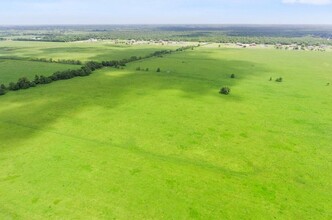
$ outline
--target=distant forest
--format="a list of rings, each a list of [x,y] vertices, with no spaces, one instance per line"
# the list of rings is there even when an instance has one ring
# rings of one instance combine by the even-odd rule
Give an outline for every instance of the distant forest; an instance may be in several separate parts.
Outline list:
[[[131,39],[142,40],[158,40],[181,41],[192,41],[230,43],[234,43],[238,42],[243,43],[278,44],[327,45],[332,45],[332,26],[322,25],[80,25],[72,26],[69,25],[65,26],[0,26],[0,40],[33,41],[62,42],[80,41],[84,40],[93,39],[105,40],[110,39],[120,39],[127,40]]]

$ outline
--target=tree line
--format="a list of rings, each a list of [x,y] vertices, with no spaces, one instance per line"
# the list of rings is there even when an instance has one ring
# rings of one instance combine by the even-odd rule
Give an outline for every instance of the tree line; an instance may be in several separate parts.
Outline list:
[[[82,62],[78,60],[66,59],[55,59],[49,58],[51,59],[41,58],[30,58],[29,61],[45,62],[50,63],[54,63],[69,64],[78,65],[82,65]]]
[[[6,56],[2,56],[4,57],[0,57],[0,59],[13,60],[30,61],[41,62],[52,63],[69,64],[76,65],[80,65],[84,64],[82,62],[78,60],[68,59],[55,59],[49,58],[51,59],[43,58],[28,58],[20,57]]]
[[[9,91],[15,91],[19,90],[26,89],[40,85],[47,84],[57,81],[62,80],[67,80],[76,77],[83,77],[88,76],[93,73],[93,71],[100,69],[104,67],[111,67],[118,68],[126,66],[127,63],[153,57],[159,57],[168,54],[172,53],[172,50],[160,50],[162,51],[157,51],[151,54],[141,57],[133,56],[127,59],[106,61],[98,62],[94,61],[90,61],[86,63],[79,69],[74,70],[70,70],[58,71],[49,76],[39,75],[35,75],[35,78],[32,80],[30,80],[26,77],[19,78],[16,82],[10,82],[7,86],[4,84],[0,84],[0,95],[4,95]],[[177,51],[182,51],[193,47],[185,47],[175,50]]]
[[[7,86],[3,84],[0,85],[0,95],[4,95],[7,91],[15,91],[23,89],[27,89],[32,87],[36,87],[38,85],[47,84],[60,80],[65,80],[80,76],[82,77],[87,76],[88,76],[94,71],[103,67],[103,65],[102,64],[97,62],[92,61],[87,63],[79,69],[73,70],[58,71],[49,76],[39,75],[35,75],[35,78],[32,80],[30,80],[26,77],[19,78],[17,82],[10,82]]]

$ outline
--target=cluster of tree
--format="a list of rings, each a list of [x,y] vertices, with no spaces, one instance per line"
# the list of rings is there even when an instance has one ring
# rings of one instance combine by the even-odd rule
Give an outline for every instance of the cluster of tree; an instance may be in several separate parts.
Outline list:
[[[92,72],[103,67],[103,65],[102,64],[97,62],[92,61],[87,63],[79,69],[73,70],[58,71],[49,76],[37,75],[35,76],[34,80],[30,81],[28,78],[24,77],[20,78],[17,82],[11,82],[6,88],[6,86],[2,84],[0,94],[5,94],[6,90],[17,91],[15,90],[27,89],[31,87],[35,87],[36,85],[43,84],[48,84],[54,81],[71,79],[72,78],[76,77],[81,76],[81,77],[90,75]]]
[[[51,59],[41,58],[32,58],[28,60],[32,61],[45,62],[52,63],[56,63],[69,64],[78,65],[82,65],[82,62],[78,60],[62,59],[55,59],[49,58]]]
[[[175,50],[178,52],[183,51],[191,49],[192,51],[194,48],[194,46],[184,46],[186,47],[182,47]],[[199,44],[197,47],[200,46]]]
[[[144,71],[148,72],[149,70],[149,68],[144,68],[138,67],[137,66],[136,71]]]
[[[281,77],[278,78],[274,81],[278,82],[282,82],[283,80],[283,78]]]
[[[6,88],[4,84],[1,84],[0,87],[0,96],[3,95],[5,95],[6,91]]]
[[[278,79],[277,77],[275,81],[278,82],[283,82],[283,78],[282,77],[278,77]],[[270,77],[269,81],[273,81],[273,79],[274,78]]]
[[[0,31],[1,37],[8,36],[19,36],[14,40],[25,41],[40,41],[67,42],[87,40],[91,39],[106,40],[114,39],[129,40],[134,39],[148,41],[157,41],[161,40],[165,41],[219,42],[224,43],[233,43],[240,42],[246,44],[256,43],[259,44],[275,44],[279,43],[284,45],[297,43],[300,44],[305,43],[310,45],[321,44],[332,45],[332,30],[331,26],[301,26],[297,25],[291,26],[271,26],[267,25],[261,26],[234,25],[218,26],[205,25],[199,26],[187,26],[183,25],[175,26],[143,26],[136,25],[134,26],[78,26],[26,27],[22,26],[9,29],[5,27],[0,27]]]
[[[127,63],[143,59],[144,58],[140,57],[133,56],[128,59],[117,60],[107,61],[103,61],[101,62],[102,66],[109,67],[113,67],[117,68],[126,66]]]
[[[84,64],[80,69],[72,70],[58,71],[49,76],[37,75],[35,77],[31,82],[28,78],[24,77],[20,78],[17,82],[11,82],[7,87],[3,84],[0,85],[0,95],[4,95],[7,90],[16,91],[16,90],[27,89],[31,87],[34,87],[40,84],[48,84],[55,81],[61,80],[65,80],[70,79],[76,77],[82,77],[90,75],[94,71],[100,69],[104,67],[113,67],[117,68],[125,66],[127,63],[143,59],[172,53],[172,50],[164,50],[160,51],[157,51],[149,55],[142,57],[133,56],[128,59],[116,60],[99,62],[91,61]],[[162,71],[158,67],[157,72]],[[146,71],[150,70],[147,67]]]
[[[78,60],[73,60],[59,59],[55,59],[49,58],[51,59],[43,58],[27,58],[23,57],[7,56],[1,56],[1,59],[12,60],[32,61],[41,62],[53,63],[70,64],[76,65],[80,65],[84,64],[82,62]]]
[[[163,55],[171,54],[172,52],[172,50],[160,50],[162,51],[157,51],[151,54],[146,56],[145,58],[156,57],[163,57]]]

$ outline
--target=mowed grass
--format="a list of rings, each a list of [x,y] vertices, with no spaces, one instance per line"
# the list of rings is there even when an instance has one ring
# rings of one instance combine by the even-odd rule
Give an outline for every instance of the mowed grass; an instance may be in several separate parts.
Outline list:
[[[16,82],[19,78],[23,77],[27,77],[28,79],[33,80],[35,75],[41,75],[48,76],[57,71],[61,71],[69,69],[78,69],[81,67],[78,65],[72,65],[64,64],[50,63],[30,61],[0,59],[0,84],[7,84],[11,82]]]
[[[60,59],[87,61],[99,61],[118,60],[131,57],[132,56],[143,56],[148,55],[158,50],[175,49],[181,46],[177,45],[173,46],[149,45],[117,45],[113,43],[105,41],[97,42],[72,42],[68,43],[54,42],[28,42],[6,41],[0,41],[0,57],[36,58],[51,58],[55,60]]]
[[[330,219],[332,202],[332,158],[331,154],[332,112],[332,86],[326,86],[332,80],[331,53],[300,52],[269,50],[219,49],[201,48],[195,50],[129,64],[125,70],[105,69],[96,72],[89,77],[72,79],[9,94],[0,98],[0,218],[27,219],[247,219]],[[231,96],[223,96],[217,93],[222,86],[229,86],[232,90]],[[270,77],[284,77],[284,83],[269,82]],[[149,72],[134,71],[137,67],[150,68]],[[236,75],[236,79],[229,79],[232,72]],[[159,73],[153,71],[159,67],[163,70]]]

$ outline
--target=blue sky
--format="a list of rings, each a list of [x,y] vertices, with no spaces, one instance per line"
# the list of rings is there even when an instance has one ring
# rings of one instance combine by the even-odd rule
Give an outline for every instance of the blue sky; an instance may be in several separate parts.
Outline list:
[[[0,1],[0,25],[27,24],[332,24],[332,0],[8,0]]]

